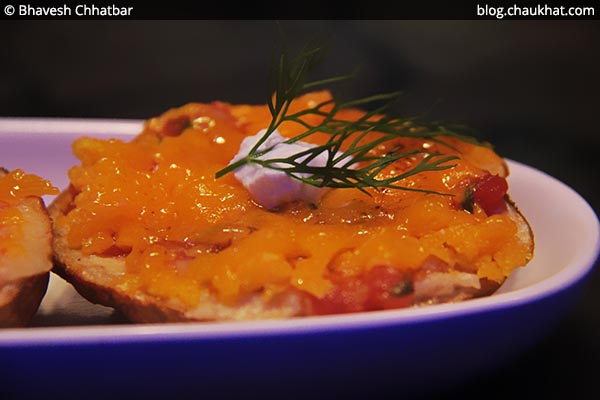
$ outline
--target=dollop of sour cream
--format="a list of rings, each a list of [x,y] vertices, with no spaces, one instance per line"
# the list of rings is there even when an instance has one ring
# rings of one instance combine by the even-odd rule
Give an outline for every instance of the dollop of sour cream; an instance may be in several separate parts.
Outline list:
[[[237,168],[234,173],[237,180],[248,190],[255,201],[267,209],[273,209],[283,204],[297,200],[303,200],[310,203],[317,203],[326,189],[307,184],[290,176],[286,172],[264,167],[255,163],[250,163]],[[316,146],[312,144],[300,141],[293,143],[285,143],[286,139],[276,129],[262,145],[257,149],[261,151],[272,148],[269,152],[260,157],[265,159],[286,158]],[[263,129],[253,136],[246,137],[242,142],[239,150],[230,163],[231,164],[245,157],[265,133],[267,129]],[[321,167],[326,165],[328,156],[324,151],[308,163],[309,166]],[[276,163],[275,166],[285,167],[286,163]],[[309,174],[296,174],[300,177],[305,177]],[[302,161],[302,156],[297,161]]]

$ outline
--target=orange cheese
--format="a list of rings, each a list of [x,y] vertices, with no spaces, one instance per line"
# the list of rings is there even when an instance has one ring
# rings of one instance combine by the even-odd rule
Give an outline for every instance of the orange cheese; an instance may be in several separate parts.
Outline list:
[[[471,213],[459,206],[467,187],[476,180],[491,173],[505,173],[503,160],[491,150],[450,138],[444,138],[456,151],[424,139],[401,139],[378,146],[375,153],[384,154],[399,143],[407,150],[425,148],[462,156],[455,168],[414,175],[402,181],[402,186],[444,192],[447,196],[393,189],[373,190],[368,195],[354,189],[337,189],[327,192],[318,205],[291,203],[276,211],[268,211],[253,202],[249,194],[231,174],[215,180],[215,173],[226,166],[237,152],[244,137],[254,134],[268,125],[270,116],[267,106],[235,106],[218,102],[210,104],[189,104],[148,121],[142,133],[131,142],[82,138],[73,143],[73,151],[82,163],[69,171],[72,188],[77,194],[68,214],[57,219],[56,223],[69,226],[69,246],[89,254],[125,257],[128,273],[122,279],[131,290],[140,289],[159,297],[177,298],[187,304],[195,305],[203,291],[211,291],[225,304],[233,304],[245,295],[261,291],[265,297],[293,288],[321,298],[333,289],[332,275],[358,276],[382,264],[403,271],[415,271],[433,254],[452,268],[474,272],[483,278],[501,281],[515,268],[527,263],[529,250],[515,238],[517,228],[512,220],[501,215],[488,215],[477,206]],[[291,105],[295,111],[311,107],[330,98],[325,91],[302,96]],[[392,176],[410,168],[423,157],[416,155],[409,159],[403,159],[381,172],[381,177]],[[278,129],[284,136],[291,137],[301,132],[302,126],[287,122]],[[359,110],[344,110],[337,118],[352,120],[365,115]],[[306,138],[309,142],[322,143],[327,135],[319,133]],[[318,124],[318,116],[309,116],[305,122]]]

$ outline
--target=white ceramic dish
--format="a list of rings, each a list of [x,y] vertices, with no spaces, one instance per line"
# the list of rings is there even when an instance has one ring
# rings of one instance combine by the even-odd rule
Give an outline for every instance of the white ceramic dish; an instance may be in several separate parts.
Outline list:
[[[515,272],[497,293],[489,297],[457,303],[402,310],[260,322],[142,325],[116,324],[109,309],[89,304],[58,278],[54,278],[32,328],[0,330],[0,398],[23,394],[33,396],[107,397],[116,390],[139,396],[168,395],[176,389],[179,397],[194,397],[211,392],[247,394],[249,390],[273,390],[294,385],[297,394],[307,388],[319,388],[339,394],[367,387],[402,386],[403,393],[419,392],[467,378],[480,371],[498,366],[533,343],[557,321],[577,298],[582,283],[597,259],[600,244],[598,219],[585,200],[564,184],[541,172],[519,163],[511,162],[510,194],[534,229],[536,245],[535,256],[528,266]],[[66,170],[77,161],[71,155],[70,144],[77,136],[129,137],[139,131],[141,123],[137,121],[18,119],[0,119],[0,164],[10,169],[17,167],[43,176],[62,188],[67,184]],[[64,392],[53,383],[69,375],[69,392]],[[36,375],[32,386],[31,373]]]

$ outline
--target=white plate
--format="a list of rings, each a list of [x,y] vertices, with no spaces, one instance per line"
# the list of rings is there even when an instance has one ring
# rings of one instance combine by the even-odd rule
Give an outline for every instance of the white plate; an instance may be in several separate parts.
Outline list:
[[[137,325],[117,324],[110,309],[87,303],[59,278],[54,277],[32,328],[0,330],[0,397],[21,394],[32,396],[66,395],[54,382],[69,375],[70,395],[107,397],[117,389],[122,393],[149,396],[170,394],[175,386],[191,397],[212,391],[246,394],[248,384],[254,389],[273,390],[295,384],[297,394],[308,387],[339,392],[355,391],[365,387],[401,386],[404,394],[419,392],[470,377],[478,371],[496,367],[532,344],[557,321],[578,297],[581,285],[596,260],[600,245],[598,219],[586,201],[564,184],[533,168],[511,161],[510,194],[533,227],[536,244],[535,257],[528,266],[515,272],[497,293],[489,297],[464,302],[411,309],[285,320],[236,323],[204,323]],[[45,177],[61,188],[67,185],[66,170],[76,162],[70,151],[70,143],[80,135],[129,138],[141,129],[140,121],[14,119],[0,119],[0,163],[8,169],[19,168]],[[32,372],[36,374],[35,385],[30,385]]]

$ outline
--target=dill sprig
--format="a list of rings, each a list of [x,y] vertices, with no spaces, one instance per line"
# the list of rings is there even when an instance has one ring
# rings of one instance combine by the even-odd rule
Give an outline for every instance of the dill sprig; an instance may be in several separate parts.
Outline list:
[[[364,192],[369,188],[390,188],[428,193],[445,194],[430,190],[400,185],[401,181],[416,174],[449,169],[457,165],[451,162],[460,157],[439,152],[430,152],[425,149],[405,150],[400,145],[381,155],[373,155],[372,151],[380,145],[400,137],[413,138],[424,138],[455,150],[451,145],[443,140],[442,136],[456,137],[461,140],[479,144],[475,139],[461,134],[447,126],[434,122],[425,122],[416,117],[405,118],[388,113],[403,93],[399,92],[384,93],[338,103],[333,99],[321,102],[313,107],[293,113],[289,112],[290,105],[295,98],[309,90],[327,85],[352,79],[355,73],[310,82],[306,81],[307,76],[321,58],[324,47],[315,46],[306,48],[296,59],[291,59],[285,46],[274,63],[271,77],[270,94],[267,103],[272,118],[265,132],[246,156],[215,173],[218,178],[244,165],[253,163],[268,168],[284,172],[293,178],[317,187],[344,188],[356,188]],[[285,158],[268,158],[268,154],[275,146],[264,149],[260,148],[283,122],[292,122],[302,125],[305,131],[283,142],[292,144],[318,132],[328,134],[330,138],[324,143],[304,150]],[[402,159],[419,155],[423,158],[410,169],[390,177],[381,177],[380,173],[389,166]],[[341,120],[335,117],[341,110],[360,107],[373,108],[356,121]],[[311,161],[324,154],[328,157],[324,166],[310,166]],[[321,122],[315,125],[308,124],[303,118],[310,115],[322,117]],[[373,132],[378,132],[375,139],[367,140]]]

